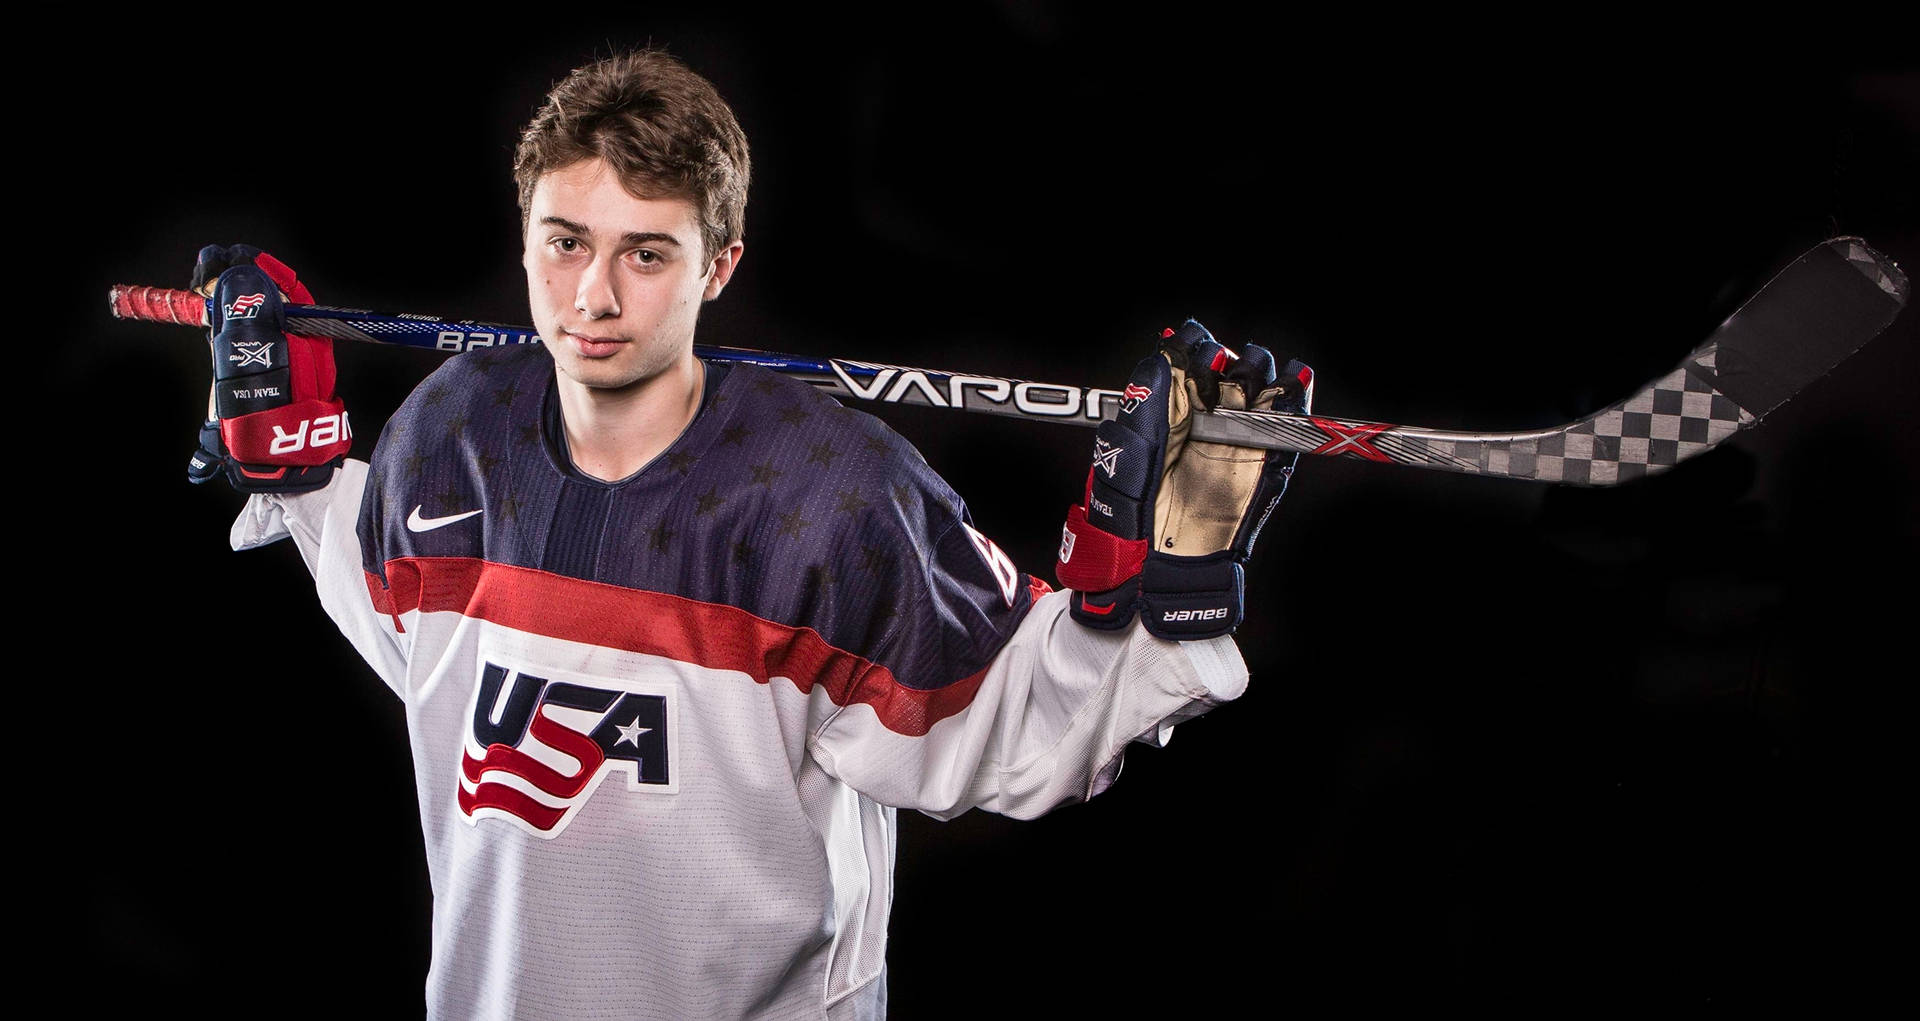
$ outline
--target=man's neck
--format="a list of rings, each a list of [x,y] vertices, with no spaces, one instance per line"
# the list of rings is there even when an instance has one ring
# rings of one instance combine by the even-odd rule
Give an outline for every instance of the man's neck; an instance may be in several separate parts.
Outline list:
[[[690,353],[664,372],[627,388],[616,390],[589,388],[561,373],[556,380],[563,427],[569,455],[576,469],[592,478],[613,483],[633,475],[661,454],[677,439],[697,414],[702,400],[705,377],[705,366]]]

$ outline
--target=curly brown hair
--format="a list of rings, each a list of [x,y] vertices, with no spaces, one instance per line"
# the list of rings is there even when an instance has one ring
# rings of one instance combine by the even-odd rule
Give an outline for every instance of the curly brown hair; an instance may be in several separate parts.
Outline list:
[[[629,193],[641,198],[682,198],[692,202],[699,216],[706,259],[743,237],[750,164],[747,140],[733,113],[712,84],[663,51],[643,50],[604,59],[574,70],[552,90],[523,133],[515,154],[514,171],[525,230],[535,184],[542,175],[596,157],[607,160]]]

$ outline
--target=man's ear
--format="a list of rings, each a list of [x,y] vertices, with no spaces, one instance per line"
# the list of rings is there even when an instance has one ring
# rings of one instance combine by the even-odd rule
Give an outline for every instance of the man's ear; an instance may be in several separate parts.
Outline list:
[[[703,296],[703,300],[710,301],[718,297],[737,267],[744,248],[744,242],[736,239],[718,254],[708,268],[708,279]]]

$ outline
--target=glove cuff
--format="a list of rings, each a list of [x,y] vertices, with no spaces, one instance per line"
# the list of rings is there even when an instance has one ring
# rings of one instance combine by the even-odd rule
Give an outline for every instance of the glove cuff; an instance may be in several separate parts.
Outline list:
[[[1126,627],[1132,622],[1139,593],[1140,579],[1134,576],[1113,590],[1098,592],[1070,591],[1069,614],[1081,625],[1100,630],[1118,630]]]
[[[345,458],[337,457],[323,464],[315,466],[270,466],[244,465],[236,460],[228,459],[225,466],[229,483],[237,492],[254,493],[258,492],[288,494],[305,492],[325,488]]]
[[[1055,574],[1062,587],[1079,591],[1101,593],[1115,589],[1125,581],[1139,575],[1148,550],[1147,539],[1127,540],[1089,524],[1083,504],[1069,508],[1063,530]]]
[[[345,455],[351,447],[352,434],[343,402],[336,399],[330,401],[312,400],[300,401],[276,408],[221,421],[221,433],[231,459],[254,465],[307,467],[321,465]]]
[[[1154,556],[1147,559],[1140,580],[1140,606],[1143,624],[1154,637],[1178,641],[1205,639],[1231,634],[1241,621],[1244,604],[1244,571],[1231,549],[1199,557]]]

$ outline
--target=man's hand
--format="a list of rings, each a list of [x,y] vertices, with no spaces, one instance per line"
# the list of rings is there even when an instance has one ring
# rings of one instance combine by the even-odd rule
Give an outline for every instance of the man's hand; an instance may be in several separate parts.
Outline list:
[[[194,270],[191,288],[214,299],[210,337],[214,382],[199,447],[188,463],[188,480],[200,484],[224,472],[235,489],[245,492],[299,492],[324,487],[352,444],[344,404],[334,395],[335,373],[331,339],[284,333],[284,301],[313,304],[312,296],[292,270],[272,256],[246,245],[203,247]]]
[[[1303,414],[1310,410],[1313,376],[1310,367],[1294,359],[1278,375],[1270,352],[1251,344],[1238,357],[1217,343],[1200,324],[1190,319],[1177,330],[1164,331],[1156,353],[1138,364],[1126,388],[1118,418],[1099,423],[1083,505],[1069,509],[1056,571],[1059,582],[1073,591],[1071,613],[1082,624],[1107,630],[1125,627],[1138,609],[1149,633],[1178,641],[1231,634],[1243,617],[1243,568],[1263,523],[1285,491],[1298,455],[1187,441],[1192,413],[1213,408],[1272,410]]]

